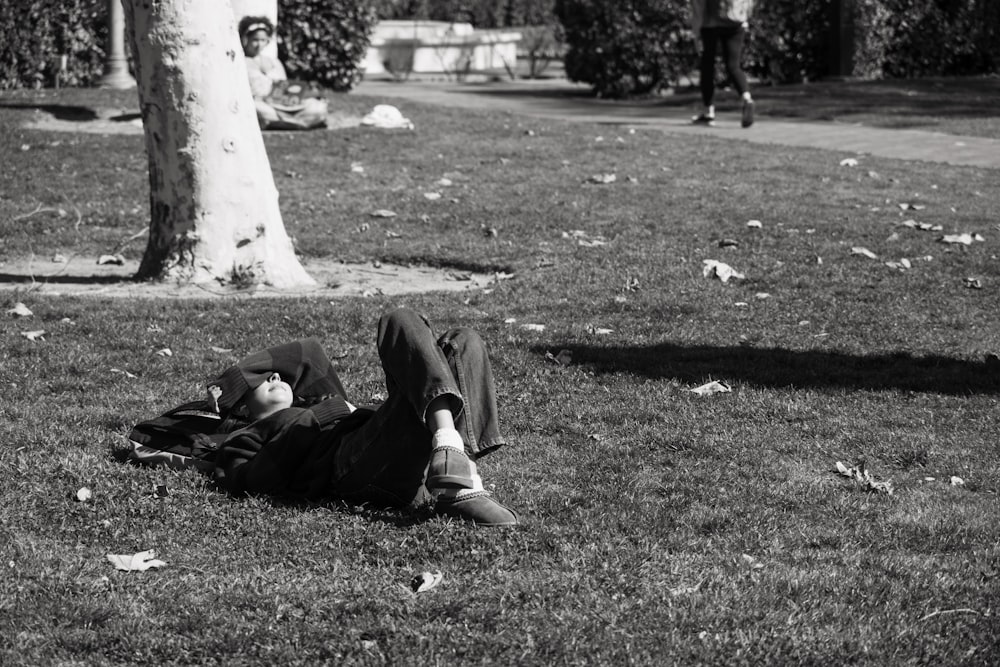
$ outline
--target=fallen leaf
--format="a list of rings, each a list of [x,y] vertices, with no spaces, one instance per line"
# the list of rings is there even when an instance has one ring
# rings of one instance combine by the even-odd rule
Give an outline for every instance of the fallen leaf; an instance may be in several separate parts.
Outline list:
[[[453,185],[453,181],[451,179],[442,177],[444,178],[439,179],[435,184],[441,187],[449,187]]]
[[[232,352],[232,348],[226,348],[215,346],[211,346],[211,350],[218,353],[227,353]]]
[[[129,555],[121,555],[107,554],[107,559],[114,565],[116,569],[126,571],[145,571],[151,568],[165,567],[166,563],[155,558],[156,554],[153,550],[148,550]]]
[[[425,192],[423,195],[426,200],[435,201],[441,199],[442,195],[437,192]]]
[[[982,289],[982,285],[981,281],[977,278],[972,277],[968,277],[963,280],[963,284],[966,288],[973,289]]]
[[[45,330],[36,330],[30,331],[21,332],[21,335],[28,339],[30,341],[34,341],[39,340],[44,341]]]
[[[856,467],[849,467],[838,461],[836,465],[838,473],[851,479],[855,484],[868,491],[889,495],[893,495],[894,489],[891,481],[877,481],[871,474],[863,462]]]
[[[973,235],[969,233],[962,233],[960,234],[956,234],[944,235],[938,239],[939,242],[949,244],[956,244],[971,245],[974,239]]]
[[[541,332],[545,330],[545,324],[526,323],[521,325],[521,329],[528,331]]]
[[[717,381],[712,381],[698,387],[688,390],[692,393],[702,396],[711,395],[721,393],[730,393],[731,389],[727,384]]]
[[[92,497],[91,491],[86,487],[82,487],[76,492],[75,497],[77,501],[81,502],[85,502],[89,501]]]
[[[593,335],[607,335],[613,333],[613,329],[607,328],[596,327],[591,325],[587,327],[587,332]]]
[[[504,320],[504,324],[513,324],[517,322],[517,318],[505,318]]]
[[[386,209],[379,209],[370,213],[371,217],[382,218],[391,218],[396,217],[397,214],[393,211]]]
[[[108,372],[124,374],[128,379],[134,379],[138,376],[126,370],[122,369],[114,368],[110,368]]]
[[[361,164],[357,163],[352,163],[351,168],[351,172],[356,173],[364,173],[364,168]]]
[[[748,566],[753,569],[761,569],[765,566],[754,558],[754,557],[748,554],[744,553],[741,557],[744,563]]]
[[[718,247],[722,248],[729,247],[739,247],[739,241],[732,239],[722,239],[718,241]]]
[[[936,225],[929,223],[922,223],[912,219],[908,219],[899,224],[899,225],[922,231],[943,231],[943,225]]]
[[[124,265],[125,261],[124,257],[119,254],[112,255],[108,254],[100,256],[97,261],[97,265]]]
[[[965,483],[963,479],[957,476],[951,476],[950,481],[951,486],[964,486]]]
[[[749,228],[762,228],[762,223],[760,220],[752,219],[745,224]]]
[[[33,313],[25,304],[21,302],[17,302],[14,306],[6,311],[9,314],[20,317],[30,317]]]
[[[617,182],[617,176],[614,174],[599,174],[597,175],[593,175],[587,178],[586,182],[597,184],[611,184]]]
[[[715,277],[725,284],[732,278],[741,279],[745,279],[745,274],[735,271],[732,267],[727,264],[710,259],[707,259],[703,261],[703,276],[707,278]]]
[[[759,300],[763,300],[767,299],[771,297],[770,293],[762,292],[757,292],[759,293],[755,293],[754,297]]]
[[[164,348],[155,352],[156,355],[164,357],[171,357],[172,355],[172,351],[168,348]]]
[[[875,253],[864,247],[851,247],[851,255],[861,255],[868,258],[873,259],[877,259],[877,255]]]
[[[840,166],[851,167],[855,167],[859,164],[857,159],[853,158],[846,158],[840,161]]]
[[[569,366],[572,362],[572,352],[566,349],[560,350],[555,356],[550,352],[546,352],[545,359],[561,366]]]
[[[413,577],[411,581],[411,590],[416,593],[420,593],[425,592],[439,585],[443,579],[442,572],[438,571],[434,573],[423,572]]]

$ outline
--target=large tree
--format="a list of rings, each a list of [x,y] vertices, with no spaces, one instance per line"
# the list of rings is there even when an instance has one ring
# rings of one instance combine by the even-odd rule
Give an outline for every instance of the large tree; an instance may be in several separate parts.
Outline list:
[[[136,278],[193,283],[260,285],[288,288],[315,284],[299,263],[282,221],[276,189],[256,115],[230,0],[122,0],[132,53],[148,153],[151,215],[149,241]]]

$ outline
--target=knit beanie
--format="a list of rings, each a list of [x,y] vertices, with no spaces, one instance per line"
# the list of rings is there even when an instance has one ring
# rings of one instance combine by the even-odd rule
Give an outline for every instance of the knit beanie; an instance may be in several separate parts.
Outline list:
[[[240,360],[235,366],[229,367],[207,385],[209,408],[224,417],[243,399],[246,394],[259,386],[273,373],[278,372],[283,380],[291,386],[296,397],[322,396],[336,394],[346,399],[346,394],[328,358],[315,338],[307,338],[276,346],[252,354]]]

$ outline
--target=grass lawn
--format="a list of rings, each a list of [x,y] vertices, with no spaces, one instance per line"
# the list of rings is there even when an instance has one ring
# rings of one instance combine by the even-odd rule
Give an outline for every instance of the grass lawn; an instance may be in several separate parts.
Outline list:
[[[412,133],[358,129],[266,136],[286,227],[305,257],[423,264],[514,273],[485,292],[346,299],[126,300],[38,296],[28,289],[0,294],[3,311],[23,301],[32,317],[0,316],[0,500],[0,664],[77,664],[642,664],[995,664],[999,662],[1000,514],[997,439],[1000,432],[1000,221],[998,172],[864,157],[856,167],[839,166],[844,154],[559,122],[414,105],[403,109],[417,127]],[[351,396],[362,402],[383,392],[373,344],[376,317],[394,304],[422,310],[438,328],[472,325],[490,343],[509,446],[482,461],[484,479],[524,520],[516,530],[483,530],[434,518],[354,506],[227,498],[200,474],[130,466],[119,461],[131,425],[199,395],[210,374],[256,348],[313,334],[335,355]],[[0,95],[0,259],[121,251],[141,257],[148,204],[143,138],[22,130],[34,106],[135,108],[134,93],[65,90]],[[167,566],[142,573],[115,572],[104,556],[154,549]],[[838,460],[893,482],[893,495],[874,493],[836,473]],[[746,276],[726,283],[702,276],[704,259],[720,260]],[[414,595],[408,582],[422,571],[441,571],[441,585]],[[689,390],[713,379],[733,391],[702,397]],[[377,101],[351,96],[333,102],[361,114]],[[971,245],[940,243],[938,236],[959,233],[981,234]],[[614,184],[588,183],[600,174],[616,174]],[[87,503],[73,500],[81,486],[94,493]],[[564,349],[572,353],[566,365],[548,359]],[[28,340],[22,332],[41,329],[45,340]],[[941,225],[928,232],[900,223]],[[384,207],[397,218],[370,217]]]

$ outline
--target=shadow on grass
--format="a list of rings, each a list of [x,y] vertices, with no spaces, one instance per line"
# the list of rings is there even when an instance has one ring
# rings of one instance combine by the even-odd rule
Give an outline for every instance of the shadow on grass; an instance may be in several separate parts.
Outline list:
[[[565,349],[572,351],[572,364],[586,366],[601,374],[623,373],[698,384],[712,379],[758,386],[781,388],[835,388],[870,390],[897,390],[955,395],[986,394],[1000,393],[1000,361],[992,357],[981,362],[966,361],[940,356],[915,357],[906,353],[861,356],[825,351],[793,351],[775,348],[686,346],[663,344],[637,347],[608,347],[576,344],[556,345],[546,348],[533,348],[536,353]]]
[[[84,106],[64,104],[42,104],[0,102],[0,109],[14,109],[40,111],[47,113],[59,120],[70,122],[92,122],[101,118],[100,114],[96,109]],[[137,112],[126,112],[107,117],[106,120],[117,122],[129,122],[141,118],[141,114]]]
[[[928,124],[928,118],[979,119],[1000,117],[1000,107],[995,103],[1000,96],[1000,77],[973,77],[875,80],[871,81],[824,81],[802,84],[753,86],[753,92],[762,112],[769,116],[814,121],[829,121],[861,115],[877,117],[882,127],[914,127]],[[589,113],[608,107],[625,116],[663,108],[689,108],[701,100],[697,87],[689,85],[676,87],[670,95],[618,100],[599,99],[587,88],[562,85],[508,88],[484,85],[479,87],[470,85],[462,91],[496,98],[517,97],[548,105],[571,115]],[[720,84],[717,106],[737,108],[740,98]]]
[[[109,275],[90,275],[86,276],[74,275],[43,275],[35,276],[20,274],[0,273],[0,283],[7,283],[29,287],[34,284],[98,285],[106,285],[119,284],[125,282],[134,282],[139,285],[143,282],[132,277]]]

